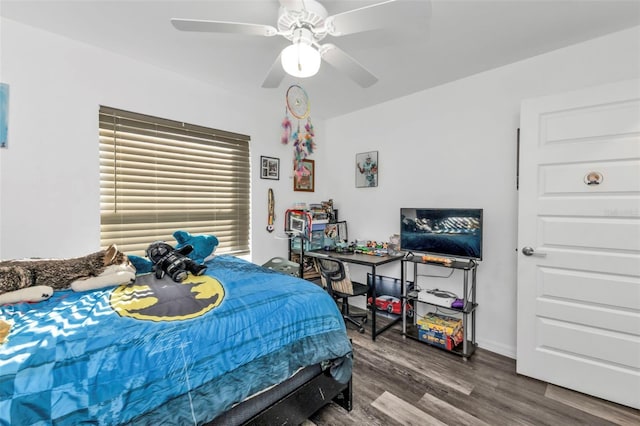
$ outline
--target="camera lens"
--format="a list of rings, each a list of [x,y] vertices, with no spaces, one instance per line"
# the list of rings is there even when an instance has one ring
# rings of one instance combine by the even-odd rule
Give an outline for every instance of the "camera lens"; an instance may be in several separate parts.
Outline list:
[[[184,281],[187,277],[187,275],[188,275],[186,271],[177,271],[177,272],[174,277],[173,276],[174,281],[178,281],[180,282]]]

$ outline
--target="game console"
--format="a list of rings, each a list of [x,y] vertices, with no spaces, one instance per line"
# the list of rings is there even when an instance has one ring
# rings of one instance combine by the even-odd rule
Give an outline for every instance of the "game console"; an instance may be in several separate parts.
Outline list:
[[[417,292],[417,299],[421,302],[437,305],[441,306],[450,307],[456,302],[457,298],[456,296],[450,293],[444,292],[437,290],[421,290]]]

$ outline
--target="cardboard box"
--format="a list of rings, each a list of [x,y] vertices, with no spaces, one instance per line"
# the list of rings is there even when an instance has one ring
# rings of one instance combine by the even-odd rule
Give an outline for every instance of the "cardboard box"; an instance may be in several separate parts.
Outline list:
[[[448,350],[452,350],[455,346],[452,338],[442,333],[431,330],[418,328],[418,339],[429,344],[435,346]]]
[[[416,320],[418,328],[418,337],[420,340],[447,350],[451,350],[463,341],[464,337],[464,331],[462,325],[462,319],[434,313],[430,313]]]
[[[462,328],[462,319],[444,315],[432,313],[430,313],[423,316],[416,321],[418,328],[425,330],[430,330],[443,333],[449,336],[455,336]]]
[[[458,330],[456,334],[450,336],[443,333],[432,330],[426,329],[418,328],[418,336],[419,340],[423,341],[430,344],[440,347],[444,349],[451,350],[463,341],[464,337],[462,328]]]

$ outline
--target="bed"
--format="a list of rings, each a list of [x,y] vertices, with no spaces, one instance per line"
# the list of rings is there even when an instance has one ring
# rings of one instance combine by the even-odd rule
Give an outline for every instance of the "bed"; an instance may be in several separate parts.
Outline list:
[[[0,319],[11,325],[10,335],[0,347],[0,424],[22,425],[133,424],[297,424],[333,399],[350,411],[352,350],[341,315],[334,302],[321,287],[301,279],[264,268],[232,256],[220,255],[207,262],[207,270],[204,276],[191,276],[180,285],[166,277],[160,280],[152,274],[138,276],[134,284],[87,292],[58,291],[48,300],[34,304],[15,304],[0,307]]]

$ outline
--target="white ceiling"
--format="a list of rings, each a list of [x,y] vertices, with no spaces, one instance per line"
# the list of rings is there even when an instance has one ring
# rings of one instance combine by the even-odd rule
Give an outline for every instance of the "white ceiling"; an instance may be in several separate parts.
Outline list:
[[[169,23],[171,17],[245,22],[276,26],[279,4],[277,0],[191,1],[139,0],[119,1],[0,0],[1,16],[165,68],[252,98],[283,101],[286,88],[293,83],[300,83],[309,93],[313,116],[329,118],[546,52],[640,24],[640,0],[431,0],[431,18],[422,26],[404,27],[403,22],[390,21],[388,28],[340,37],[328,37],[324,41],[334,43],[352,56],[380,79],[376,84],[365,90],[326,64],[315,77],[298,80],[287,76],[278,89],[262,89],[261,84],[278,53],[289,43],[285,38],[239,35],[179,32]],[[383,0],[320,0],[330,15],[377,3]],[[427,0],[408,0],[415,3]]]

